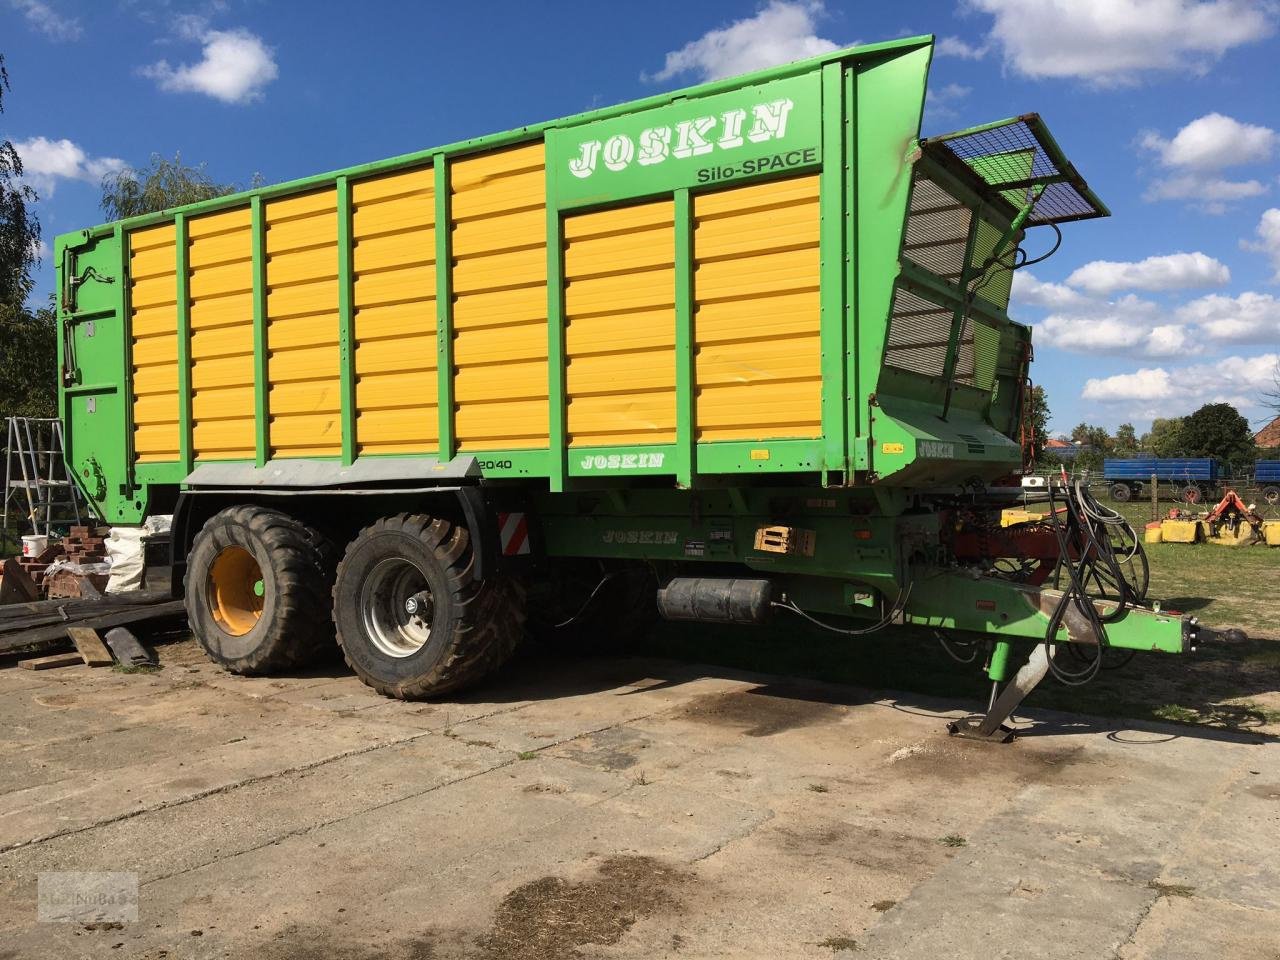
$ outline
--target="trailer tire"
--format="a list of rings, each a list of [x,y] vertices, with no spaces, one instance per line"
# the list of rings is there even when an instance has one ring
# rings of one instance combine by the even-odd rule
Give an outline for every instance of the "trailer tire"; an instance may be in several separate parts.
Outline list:
[[[351,543],[339,565],[333,591],[333,612],[338,641],[347,663],[362,681],[385,696],[408,700],[440,696],[473,684],[506,662],[523,635],[525,591],[522,580],[497,574],[481,580],[474,579],[475,556],[467,527],[442,518],[403,513],[378,520],[361,531]]]
[[[1198,485],[1190,484],[1182,488],[1180,495],[1182,501],[1188,504],[1199,504],[1204,498],[1204,493]]]
[[[1280,486],[1273,485],[1269,485],[1262,488],[1261,493],[1261,498],[1266,504],[1274,506],[1280,503]]]
[[[1127,484],[1117,483],[1112,485],[1110,492],[1112,500],[1119,502],[1128,502],[1133,497],[1133,489]]]
[[[279,511],[254,505],[241,505],[224,509],[204,524],[189,553],[184,584],[184,599],[189,622],[197,641],[211,659],[232,672],[245,675],[261,675],[305,665],[333,643],[334,634],[329,607],[334,568],[332,544],[315,529]]]

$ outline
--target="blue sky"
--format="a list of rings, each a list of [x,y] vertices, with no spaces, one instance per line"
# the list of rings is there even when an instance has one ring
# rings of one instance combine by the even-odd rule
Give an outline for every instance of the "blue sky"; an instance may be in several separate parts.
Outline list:
[[[1111,219],[1066,225],[1062,251],[1017,279],[1012,315],[1036,327],[1035,379],[1048,390],[1056,432],[1085,420],[1110,426],[1188,412],[1206,401],[1229,400],[1260,424],[1280,352],[1280,4],[1267,0],[975,0],[898,4],[845,0],[559,3],[534,1],[455,4],[377,0],[357,4],[255,0],[0,0],[0,44],[13,84],[0,130],[24,156],[46,237],[99,222],[99,177],[123,165],[144,165],[152,152],[204,162],[219,181],[245,183],[258,172],[270,183],[576,112],[856,43],[921,33],[938,34],[926,135],[1030,111],[1041,112],[1069,156],[1114,213]],[[1051,239],[1039,229],[1026,244],[1033,256]],[[36,300],[53,286],[46,256]]]

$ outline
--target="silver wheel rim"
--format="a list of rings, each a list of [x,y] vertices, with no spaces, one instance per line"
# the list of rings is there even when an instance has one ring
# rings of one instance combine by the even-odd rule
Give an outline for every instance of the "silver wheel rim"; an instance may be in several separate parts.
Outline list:
[[[361,588],[360,601],[362,619],[366,634],[377,650],[390,657],[405,658],[419,651],[429,641],[434,613],[434,602],[424,574],[416,564],[404,558],[390,558],[380,561],[370,572]]]

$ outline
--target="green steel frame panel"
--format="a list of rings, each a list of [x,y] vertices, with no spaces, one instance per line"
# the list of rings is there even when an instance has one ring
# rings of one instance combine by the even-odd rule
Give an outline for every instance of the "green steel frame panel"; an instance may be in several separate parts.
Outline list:
[[[180,462],[185,473],[189,473],[193,467],[191,366],[190,347],[191,338],[188,257],[188,238],[187,219],[184,213],[175,216],[176,303],[177,317],[177,379],[178,385]]]
[[[265,226],[262,205],[263,198],[259,195],[251,198],[251,236],[253,291],[253,315],[255,423],[256,463],[259,468],[266,463],[269,452],[269,427],[267,402],[268,388],[268,353],[266,332],[267,318],[267,293],[265,259]]]
[[[545,168],[546,205],[547,309],[548,362],[549,468],[549,486],[554,493],[565,490],[569,469],[566,352],[566,337],[564,313],[564,247],[562,211],[552,202],[558,173],[549,162]]]
[[[336,183],[339,332],[340,418],[342,445],[342,461],[345,466],[353,463],[356,455],[356,411],[355,398],[353,282],[352,195],[350,179],[345,176],[339,176]]]
[[[454,421],[452,272],[449,159],[441,153],[433,157],[433,192],[435,208],[436,310],[438,431],[438,457],[442,463],[453,457],[455,444]]]
[[[695,436],[695,376],[693,314],[694,299],[693,284],[693,223],[690,193],[687,188],[676,189],[674,196],[675,329],[676,441],[674,454],[676,481],[682,487],[691,487],[698,469]]]
[[[844,154],[844,64],[836,63],[822,67],[822,87],[823,159],[820,177],[820,201],[821,219],[820,236],[821,372],[822,378],[821,419],[825,445],[823,470],[838,472],[843,484],[848,465],[847,390],[845,380],[845,359],[847,351],[847,335],[844,312],[849,259],[844,247],[847,230],[845,185],[848,169]]]

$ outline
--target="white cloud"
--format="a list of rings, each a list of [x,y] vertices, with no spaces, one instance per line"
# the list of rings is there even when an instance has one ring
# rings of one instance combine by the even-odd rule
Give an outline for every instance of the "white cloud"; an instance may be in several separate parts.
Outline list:
[[[1200,287],[1221,286],[1230,281],[1230,271],[1225,264],[1200,252],[1180,253],[1149,257],[1139,262],[1093,261],[1077,269],[1067,278],[1066,283],[1094,294],[1106,294],[1121,290],[1164,291]]]
[[[1244,343],[1267,344],[1280,343],[1280,300],[1269,294],[1246,292],[1236,297],[1213,294],[1194,300],[1177,309],[1174,317],[1181,323],[1195,326],[1203,336],[1217,343]]]
[[[46,196],[53,194],[58,180],[81,180],[97,184],[105,175],[124,169],[126,165],[123,160],[112,157],[91,157],[77,144],[68,139],[51,140],[41,136],[17,142],[14,146],[22,160],[24,169],[23,178]]]
[[[1168,324],[1159,324],[1163,311],[1154,303],[1131,295],[1112,302],[1088,301],[1048,316],[1035,327],[1034,342],[1073,352],[1159,357],[1175,355],[1186,343],[1168,328]]]
[[[1263,195],[1269,191],[1269,187],[1255,179],[1244,181],[1232,181],[1221,178],[1193,173],[1154,181],[1144,194],[1144,199],[1148,201],[1169,200],[1187,200],[1203,212],[1215,215],[1223,214],[1233,202]]]
[[[1127,404],[1146,403],[1151,405],[1140,411],[1145,416],[1155,415],[1170,416],[1185,413],[1204,403],[1225,402],[1247,409],[1259,406],[1259,397],[1274,388],[1274,374],[1280,354],[1270,353],[1250,356],[1229,356],[1216,361],[1168,369],[1164,367],[1140,368],[1134,372],[1087,380],[1082,391],[1082,399]]]
[[[78,18],[65,16],[59,13],[43,0],[9,0],[10,6],[21,13],[31,27],[53,41],[72,41],[80,39],[84,31]]]
[[[1280,342],[1280,298],[1249,291],[1234,297],[1214,293],[1195,299],[1171,310],[1132,294],[1110,302],[1083,296],[1063,285],[1042,284],[1033,279],[1026,291],[1043,305],[1056,304],[1051,313],[1035,326],[1034,341],[1039,344],[1077,353],[1156,358],[1176,357],[1194,349],[1204,355],[1227,345],[1256,344],[1266,346]]]
[[[709,81],[770,67],[838,49],[836,42],[817,36],[815,23],[825,12],[822,0],[770,0],[754,17],[735,21],[726,27],[712,30],[681,48],[667,53],[663,68],[653,74],[642,75],[642,79],[658,83],[685,74],[693,74],[698,80]]]
[[[1134,82],[1146,72],[1182,69],[1201,72],[1230,48],[1266,37],[1273,31],[1270,5],[1249,0],[967,0],[970,7],[994,16],[990,39],[1002,48],[1006,63],[1017,72],[1033,78],[1077,77],[1097,86],[1112,86]]]
[[[971,44],[958,37],[952,36],[945,36],[936,41],[934,49],[935,55],[942,56],[950,56],[963,59],[978,60],[984,58],[989,51],[989,44],[977,45]]]
[[[1269,258],[1275,271],[1271,282],[1280,283],[1280,208],[1270,208],[1263,213],[1255,230],[1258,241],[1241,240],[1242,249],[1265,254]]]
[[[1230,117],[1214,112],[1192,121],[1178,131],[1172,139],[1166,139],[1154,132],[1144,134],[1140,142],[1142,146],[1155,152],[1164,166],[1204,170],[1218,170],[1226,167],[1266,161],[1270,158],[1277,141],[1277,133],[1268,127],[1240,122]]]
[[[971,88],[955,83],[951,83],[935,88],[931,87],[926,92],[926,105],[933,118],[937,119],[956,115],[955,105],[967,97],[971,92]]]
[[[1087,380],[1082,392],[1082,398],[1092,400],[1155,400],[1168,398],[1173,393],[1173,381],[1168,371],[1162,368],[1142,368],[1132,373],[1116,375],[1104,378],[1091,378]]]
[[[1087,300],[1082,294],[1062,284],[1041,281],[1027,270],[1018,270],[1013,275],[1011,300],[1017,305],[1023,305],[1048,308],[1058,310],[1083,304]]]
[[[245,103],[260,99],[264,87],[278,76],[278,68],[271,49],[256,35],[244,29],[226,30],[203,30],[198,39],[204,44],[202,58],[198,63],[172,66],[165,59],[140,69],[141,74],[157,81],[161,89],[170,92],[192,92],[205,94],[227,103]],[[197,18],[187,18],[178,22],[179,35],[186,36],[203,28],[203,22]]]
[[[39,261],[43,261],[50,256],[51,251],[48,245],[43,239],[32,241],[30,247],[33,258]]]
[[[1215,112],[1193,120],[1168,140],[1152,130],[1147,132],[1138,140],[1140,146],[1154,153],[1161,164],[1172,171],[1171,175],[1153,181],[1143,196],[1147,201],[1184,200],[1206,213],[1223,214],[1233,202],[1265,194],[1270,187],[1256,179],[1230,180],[1217,173],[1227,167],[1264,162],[1270,159],[1279,138],[1276,131],[1264,126],[1245,123]]]

